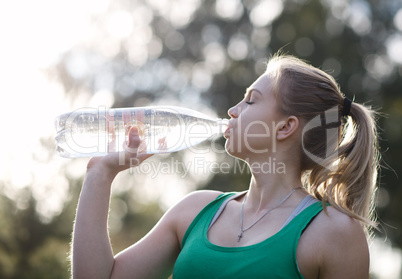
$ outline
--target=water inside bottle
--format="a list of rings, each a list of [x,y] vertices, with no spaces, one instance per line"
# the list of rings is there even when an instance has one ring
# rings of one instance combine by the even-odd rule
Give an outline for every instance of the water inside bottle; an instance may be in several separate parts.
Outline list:
[[[125,109],[119,109],[103,113],[88,111],[76,114],[72,116],[67,114],[60,116],[56,119],[56,129],[58,133],[56,137],[57,151],[60,156],[69,158],[95,156],[102,156],[108,153],[123,151],[128,139],[128,133],[131,127],[136,126],[139,130],[139,134],[141,142],[138,152],[152,154],[157,153],[164,153],[177,151],[194,146],[216,135],[221,134],[227,129],[228,121],[224,119],[219,120],[185,114],[182,114],[164,109],[143,109],[139,110]]]

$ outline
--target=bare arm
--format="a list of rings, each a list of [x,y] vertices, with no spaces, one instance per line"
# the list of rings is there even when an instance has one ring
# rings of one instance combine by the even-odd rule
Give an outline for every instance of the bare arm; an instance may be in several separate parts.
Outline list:
[[[137,127],[130,130],[130,137],[127,152],[111,154],[101,158],[93,158],[89,161],[87,172],[79,200],[74,228],[72,250],[73,278],[109,278],[112,272],[114,261],[114,257],[108,235],[107,224],[111,186],[113,180],[119,172],[130,167],[130,163],[134,162],[139,163],[146,159],[149,155],[137,155],[136,151],[140,143]],[[123,155],[124,160],[118,160]]]
[[[94,168],[88,170],[80,196],[74,228],[72,253],[73,267],[73,278],[109,278],[114,262],[113,254],[109,239],[107,228],[107,221],[109,206],[110,191],[111,183],[114,177],[106,172],[103,171],[101,167]]]

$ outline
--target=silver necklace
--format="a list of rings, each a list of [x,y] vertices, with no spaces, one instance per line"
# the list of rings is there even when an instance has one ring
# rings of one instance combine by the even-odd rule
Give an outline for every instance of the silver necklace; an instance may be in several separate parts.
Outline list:
[[[243,237],[243,233],[248,230],[252,228],[255,225],[262,219],[270,212],[282,205],[296,190],[304,188],[302,187],[298,187],[296,188],[295,188],[282,200],[276,205],[272,208],[268,210],[260,217],[253,223],[249,226],[247,228],[243,228],[243,211],[244,205],[247,199],[247,194],[245,197],[241,205],[240,224],[240,234],[236,237],[238,237],[238,240],[236,241],[240,242],[241,238]]]

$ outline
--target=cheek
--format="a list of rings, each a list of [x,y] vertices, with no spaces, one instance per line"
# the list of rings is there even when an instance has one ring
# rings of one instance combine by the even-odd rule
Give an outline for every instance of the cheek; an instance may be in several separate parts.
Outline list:
[[[229,154],[234,155],[244,153],[265,153],[271,150],[272,143],[271,130],[268,125],[264,122],[259,120],[248,122],[243,122],[239,122],[240,125],[238,125],[231,136],[226,142],[225,147]]]
[[[244,127],[243,132],[242,139],[245,147],[249,149],[258,150],[264,150],[264,151],[268,148],[270,139],[271,137],[271,130],[266,123],[262,121],[257,120],[252,122],[251,122]]]
[[[242,130],[244,136],[249,137],[268,137],[271,135],[271,131],[270,127],[266,124],[266,122],[259,120],[249,121],[248,123],[243,125]]]

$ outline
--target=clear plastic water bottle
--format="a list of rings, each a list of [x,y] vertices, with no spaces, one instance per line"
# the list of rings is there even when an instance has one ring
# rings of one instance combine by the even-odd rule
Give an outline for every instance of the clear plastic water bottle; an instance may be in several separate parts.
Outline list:
[[[214,119],[196,111],[180,107],[169,106],[161,107],[150,107],[124,108],[119,109],[85,108],[61,115],[56,118],[55,123],[57,134],[55,138],[57,152],[61,157],[72,158],[103,156],[112,152],[118,152],[124,150],[124,145],[128,138],[129,129],[134,126],[138,127],[141,141],[139,152],[148,154],[174,152],[194,146],[214,136],[224,133],[228,126],[228,119]]]

